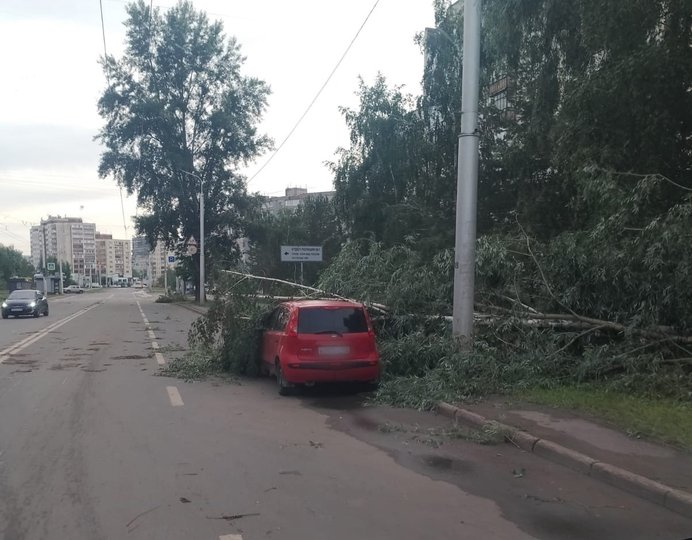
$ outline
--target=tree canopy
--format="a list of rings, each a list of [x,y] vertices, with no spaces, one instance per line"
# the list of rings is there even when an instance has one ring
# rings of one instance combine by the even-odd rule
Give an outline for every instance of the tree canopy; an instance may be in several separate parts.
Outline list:
[[[130,193],[136,193],[138,205],[144,211],[136,219],[137,230],[148,238],[151,245],[162,240],[170,249],[192,236],[199,242],[199,194],[203,191],[205,200],[205,233],[210,264],[220,252],[226,259],[235,253],[235,239],[243,227],[243,217],[249,205],[244,179],[238,172],[239,167],[269,147],[272,142],[256,128],[265,109],[269,88],[262,80],[242,74],[243,59],[236,39],[226,37],[221,22],[212,22],[189,1],[182,1],[164,13],[140,0],[127,6],[127,45],[123,58],[106,57],[102,64],[109,83],[99,101],[98,110],[106,122],[98,137],[105,146],[99,168],[100,177],[111,175]],[[193,266],[198,269],[197,255]]]
[[[24,257],[20,251],[11,246],[5,246],[0,243],[0,279],[3,289],[8,279],[15,276],[20,277],[29,277],[33,276],[34,270],[33,265]]]
[[[478,200],[478,282],[481,294],[522,295],[541,309],[571,310],[634,324],[666,324],[686,328],[692,326],[691,288],[681,284],[692,266],[692,256],[683,244],[689,240],[692,208],[692,5],[680,0],[591,1],[557,2],[550,0],[488,0],[483,3],[479,122],[481,134]],[[351,241],[366,238],[379,242],[374,252],[381,255],[383,247],[401,251],[401,244],[423,256],[421,264],[453,247],[462,47],[462,15],[445,0],[435,1],[436,26],[417,37],[425,56],[421,97],[406,96],[382,77],[359,87],[359,109],[342,111],[351,133],[351,147],[340,150],[333,168],[339,208]],[[370,248],[346,251],[343,257],[369,257]],[[440,280],[448,279],[448,269],[441,267]],[[445,297],[432,303],[437,306],[452,299]],[[336,263],[347,269],[350,263],[345,260]],[[548,283],[555,296],[546,295]],[[526,242],[534,243],[530,255]]]

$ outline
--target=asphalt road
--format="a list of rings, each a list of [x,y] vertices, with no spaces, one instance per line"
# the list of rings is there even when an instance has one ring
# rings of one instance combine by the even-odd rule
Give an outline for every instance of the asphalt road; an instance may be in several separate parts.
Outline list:
[[[364,397],[342,388],[318,389],[297,397],[279,398],[271,379],[187,383],[158,375],[159,364],[181,354],[194,313],[175,305],[157,304],[141,290],[113,289],[53,301],[49,318],[0,321],[0,537],[6,540],[191,539],[449,539],[681,539],[692,536],[692,521],[528,454],[508,444],[485,446],[441,434],[451,424],[429,413],[363,406]]]

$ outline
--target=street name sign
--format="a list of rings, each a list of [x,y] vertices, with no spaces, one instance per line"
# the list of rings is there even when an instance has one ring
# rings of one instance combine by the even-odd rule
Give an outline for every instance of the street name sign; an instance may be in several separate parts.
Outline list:
[[[322,246],[281,246],[281,262],[322,262]]]

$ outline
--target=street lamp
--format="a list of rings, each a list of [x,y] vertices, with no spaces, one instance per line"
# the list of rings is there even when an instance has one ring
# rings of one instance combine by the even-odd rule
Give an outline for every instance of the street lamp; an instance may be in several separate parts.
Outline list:
[[[206,299],[205,296],[205,289],[204,285],[205,281],[205,269],[204,224],[204,204],[203,179],[199,176],[193,173],[182,170],[180,172],[198,179],[200,182],[200,235],[200,265],[199,288],[199,298],[200,304],[204,304]]]

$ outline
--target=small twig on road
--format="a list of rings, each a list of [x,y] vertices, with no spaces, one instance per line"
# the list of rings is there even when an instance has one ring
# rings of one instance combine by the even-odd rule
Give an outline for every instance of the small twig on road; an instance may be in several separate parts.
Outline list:
[[[128,528],[139,518],[159,508],[160,508],[161,505],[157,505],[157,506],[142,512],[134,517],[131,521],[126,524],[127,529]]]
[[[232,521],[246,517],[259,516],[261,513],[245,513],[243,514],[227,515],[217,516],[219,517],[211,516],[207,516],[207,519],[212,519],[221,520]]]

